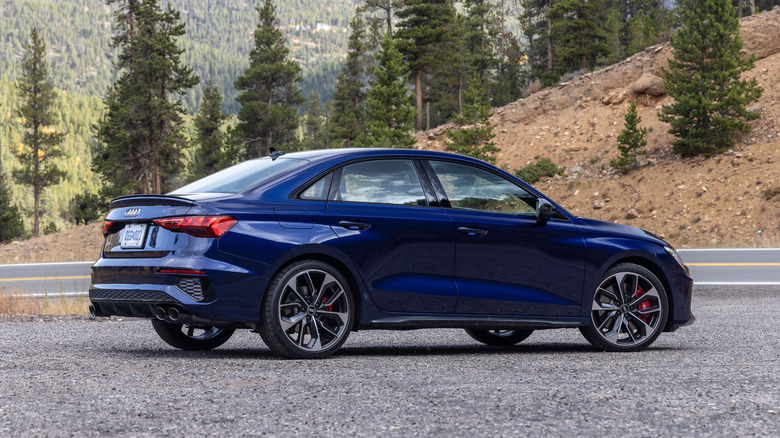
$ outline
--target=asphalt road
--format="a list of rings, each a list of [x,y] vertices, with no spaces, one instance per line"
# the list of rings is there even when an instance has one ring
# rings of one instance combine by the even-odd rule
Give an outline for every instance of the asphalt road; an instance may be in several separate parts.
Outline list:
[[[773,320],[780,314],[780,290],[762,286],[753,288],[696,288],[694,302],[697,323],[662,335],[650,349],[639,353],[604,353],[593,351],[575,329],[539,331],[515,348],[489,348],[476,343],[460,330],[382,331],[352,333],[343,349],[330,359],[315,361],[283,360],[273,356],[254,332],[242,331],[222,347],[210,352],[179,352],[158,339],[148,321],[124,320],[0,322],[0,436],[379,436],[671,436],[780,436],[780,334]]]
[[[692,277],[698,285],[744,285],[748,286],[763,285],[780,285],[780,249],[702,249],[680,250],[680,255],[691,270]]]
[[[780,285],[780,249],[713,249],[695,250],[680,250],[681,256],[691,270],[692,276],[697,284],[710,286],[715,285]],[[84,294],[88,291],[91,262],[23,264],[0,265],[0,291],[9,291],[18,290],[29,295],[42,296],[46,293],[67,295]]]
[[[68,262],[62,263],[12,264],[0,265],[0,291],[10,292],[15,291],[21,291],[27,295],[42,296],[46,294],[65,295],[84,294],[88,291],[90,283],[90,268],[94,262]]]

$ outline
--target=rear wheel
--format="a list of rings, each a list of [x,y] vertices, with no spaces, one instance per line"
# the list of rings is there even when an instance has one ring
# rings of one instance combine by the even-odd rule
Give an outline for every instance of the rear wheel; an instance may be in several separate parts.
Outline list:
[[[277,354],[292,358],[323,358],[329,356],[339,349],[346,340],[353,324],[354,312],[354,302],[348,283],[338,270],[323,262],[311,260],[293,263],[281,270],[272,280],[263,300],[260,334],[267,346]]]
[[[532,334],[533,330],[487,330],[465,329],[466,333],[474,339],[487,345],[498,346],[509,346],[517,344],[524,340]]]
[[[152,320],[152,324],[155,330],[162,340],[174,347],[185,350],[209,350],[220,346],[229,340],[235,331],[233,328],[221,328],[210,326],[191,324],[181,324],[169,323],[159,320]]]
[[[632,264],[620,264],[607,271],[595,291],[592,299],[590,324],[580,329],[585,338],[593,345],[602,350],[619,352],[638,351],[646,348],[654,342],[663,330],[668,314],[668,303],[665,290],[658,278],[650,271],[640,266]]]

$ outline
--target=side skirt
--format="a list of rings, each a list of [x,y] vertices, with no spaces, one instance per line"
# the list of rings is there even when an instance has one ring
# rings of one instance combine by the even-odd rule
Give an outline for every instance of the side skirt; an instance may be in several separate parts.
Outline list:
[[[488,329],[497,330],[520,329],[536,329],[573,328],[589,325],[589,318],[573,318],[559,319],[499,317],[493,316],[441,316],[416,315],[412,316],[394,316],[372,320],[365,329],[389,329],[393,330],[404,329],[449,328]]]

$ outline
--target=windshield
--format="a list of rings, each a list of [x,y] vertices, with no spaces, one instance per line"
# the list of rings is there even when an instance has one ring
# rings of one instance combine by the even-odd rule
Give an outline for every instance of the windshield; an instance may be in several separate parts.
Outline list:
[[[275,160],[268,157],[264,157],[243,162],[206,177],[191,183],[169,193],[169,195],[182,195],[198,193],[240,193],[265,183],[307,163],[309,161],[298,159],[281,157]]]

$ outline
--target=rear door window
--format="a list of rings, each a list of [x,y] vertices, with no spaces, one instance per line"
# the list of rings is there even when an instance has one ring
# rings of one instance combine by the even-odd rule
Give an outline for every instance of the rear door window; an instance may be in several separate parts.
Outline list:
[[[390,160],[381,160],[367,161],[351,164],[343,167],[338,185],[331,195],[331,201],[361,203],[369,203],[399,205],[427,206],[427,203],[422,186],[412,161],[407,159],[394,159]]]

